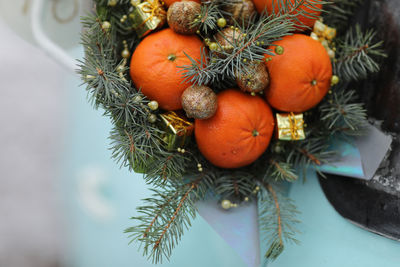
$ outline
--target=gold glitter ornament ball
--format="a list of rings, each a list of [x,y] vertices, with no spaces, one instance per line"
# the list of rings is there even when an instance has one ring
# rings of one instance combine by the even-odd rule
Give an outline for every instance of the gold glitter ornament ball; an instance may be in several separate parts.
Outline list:
[[[239,74],[236,79],[237,83],[241,90],[246,92],[253,93],[258,93],[263,91],[268,88],[270,81],[269,74],[266,65],[262,62],[251,62],[245,71]]]
[[[192,85],[185,90],[181,97],[182,101],[182,106],[185,111],[188,118],[201,119],[207,119],[212,117],[215,113],[217,109],[217,96],[210,87],[204,86]]]
[[[197,17],[201,10],[201,6],[199,3],[192,1],[182,1],[178,2],[174,2],[168,9],[167,16],[167,20],[170,28],[177,33],[182,34],[195,34],[199,27],[193,27],[193,23]]]

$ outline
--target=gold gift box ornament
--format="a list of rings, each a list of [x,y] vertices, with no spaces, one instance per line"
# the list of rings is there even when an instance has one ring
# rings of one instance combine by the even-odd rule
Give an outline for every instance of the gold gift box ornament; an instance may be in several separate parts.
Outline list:
[[[194,130],[194,125],[183,117],[172,111],[168,112],[160,115],[160,116],[166,127],[167,133],[164,139],[167,145],[167,150],[174,150],[177,148],[183,148],[185,145],[188,137],[192,135]]]
[[[298,114],[295,114],[292,112],[288,114],[280,114],[278,113],[276,114],[278,131],[278,139],[281,140],[292,141],[299,140],[303,140],[306,138],[304,130],[304,124],[303,115],[302,113]]]
[[[337,32],[335,28],[332,28],[326,25],[322,22],[322,21],[318,20],[314,23],[313,31],[310,36],[312,38],[318,41],[324,46],[327,51],[329,56],[334,59],[335,55],[334,49],[330,48],[333,40],[336,36]]]
[[[136,32],[139,37],[144,37],[152,31],[163,26],[166,21],[166,16],[167,12],[164,8],[164,2],[157,0],[150,0],[142,2],[133,0],[131,3],[133,7],[133,11],[129,15],[133,23],[132,27],[134,28]]]

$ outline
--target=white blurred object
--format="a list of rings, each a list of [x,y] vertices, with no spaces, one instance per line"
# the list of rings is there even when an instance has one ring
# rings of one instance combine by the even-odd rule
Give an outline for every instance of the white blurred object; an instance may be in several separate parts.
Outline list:
[[[71,57],[69,52],[79,45],[81,28],[80,21],[80,17],[88,12],[92,3],[90,0],[0,0],[0,18],[6,22],[12,30],[16,32],[27,41],[39,46],[50,56],[68,69],[74,71],[76,68],[76,61]]]

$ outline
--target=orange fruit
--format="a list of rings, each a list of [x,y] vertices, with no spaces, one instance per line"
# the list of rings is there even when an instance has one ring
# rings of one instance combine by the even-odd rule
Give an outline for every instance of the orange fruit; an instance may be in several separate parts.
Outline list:
[[[270,142],[274,127],[274,120],[272,112],[267,103],[260,97],[256,96],[252,96],[236,90],[231,89],[222,92],[218,96],[218,107],[214,116],[209,119],[203,120],[195,120],[195,136],[199,150],[211,163],[219,167],[226,168],[239,168],[250,164],[256,160],[267,148]]]
[[[183,1],[181,0],[164,0],[163,2],[165,3],[168,8],[172,3],[180,1]],[[201,1],[199,0],[191,0],[198,3],[201,3]],[[183,0],[186,1],[188,0]]]
[[[266,8],[268,12],[268,14],[271,14],[274,10],[276,14],[277,12],[278,14],[278,4],[279,4],[281,0],[253,0],[254,5],[255,4],[256,8],[259,13],[263,12]],[[300,15],[297,17],[301,23],[300,25],[302,24],[309,27],[313,27],[314,24],[316,19],[315,18],[311,18],[307,16]],[[309,7],[304,6],[304,2],[300,8],[300,9],[310,14],[312,14],[316,16],[320,16],[321,12],[313,9]],[[315,6],[319,9],[322,9],[322,4],[318,4]],[[294,1],[295,0],[289,0],[293,5]],[[303,29],[305,28],[300,28]]]
[[[272,56],[265,56],[272,58],[266,63],[270,76],[270,87],[265,90],[267,100],[271,106],[279,110],[289,112],[303,112],[317,105],[323,98],[329,90],[332,76],[332,67],[330,59],[325,49],[322,44],[308,36],[301,34],[294,34],[274,43],[277,46],[283,47],[283,53]],[[273,45],[270,49],[277,50]]]
[[[151,34],[144,38],[137,47],[132,56],[130,66],[130,75],[136,87],[151,100],[156,100],[161,108],[167,110],[176,110],[182,108],[181,101],[181,95],[186,88],[192,84],[184,82],[178,66],[191,65],[190,60],[185,56],[184,52],[194,59],[200,60],[203,43],[196,35],[181,35],[168,28]]]

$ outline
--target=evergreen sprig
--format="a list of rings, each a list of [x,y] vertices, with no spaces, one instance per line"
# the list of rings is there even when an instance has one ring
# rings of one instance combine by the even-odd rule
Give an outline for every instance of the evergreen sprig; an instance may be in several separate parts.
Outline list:
[[[361,4],[365,2],[365,0],[335,0],[325,6],[325,12],[322,13],[324,22],[328,25],[334,25],[339,32],[340,33],[348,27],[350,19],[353,17],[354,12]]]
[[[338,133],[350,135],[359,135],[363,133],[362,129],[363,130],[368,123],[367,118],[367,114],[365,109],[362,103],[357,103],[357,98],[355,90],[340,90],[332,93],[332,96],[327,100],[322,103],[319,107],[321,114],[321,121],[326,123],[326,127],[329,131],[331,135]]]
[[[208,53],[203,50],[201,61],[199,62],[187,55],[191,62],[191,65],[181,66],[185,81],[192,82],[198,84],[205,84],[216,83],[228,79],[234,79],[238,72],[243,72],[247,66],[255,61],[262,61],[265,54],[274,55],[269,47],[275,41],[279,40],[284,36],[289,35],[294,29],[294,24],[288,19],[288,15],[279,16],[273,15],[264,15],[257,19],[254,15],[253,20],[248,28],[240,28],[239,31],[234,31],[237,35],[233,37],[233,41],[228,40],[233,48],[229,53],[223,50],[220,44],[218,51],[211,51]]]
[[[335,71],[337,75],[346,81],[365,79],[369,74],[378,72],[380,68],[377,60],[386,56],[382,48],[383,41],[375,41],[376,32],[371,29],[365,32],[362,32],[361,27],[357,24],[354,29],[351,27],[342,40],[339,39],[337,50],[338,57],[335,61]]]
[[[201,9],[199,14],[197,14],[197,18],[191,23],[191,27],[198,27],[201,32],[206,35],[213,32],[217,29],[217,21],[218,19],[223,17],[223,13],[222,15],[220,7],[224,1],[220,0],[215,0],[213,1],[204,1],[202,4]]]
[[[161,263],[164,259],[169,259],[173,249],[180,240],[184,231],[190,227],[192,221],[196,216],[195,202],[203,198],[208,190],[212,182],[207,175],[200,175],[193,179],[188,179],[187,183],[174,185],[168,183],[161,188],[152,189],[154,195],[150,198],[144,199],[145,205],[137,208],[139,215],[132,218],[139,225],[127,229],[126,232],[130,234],[131,242],[138,241],[142,247],[144,254],[155,263]]]
[[[260,187],[260,191],[258,195],[258,203],[260,216],[259,219],[260,231],[268,245],[268,249],[264,256],[268,259],[275,260],[283,251],[286,243],[299,243],[295,237],[298,232],[296,225],[300,222],[297,218],[298,212],[296,207],[293,203],[292,200],[284,196],[276,187],[271,184],[266,183],[262,183]]]

